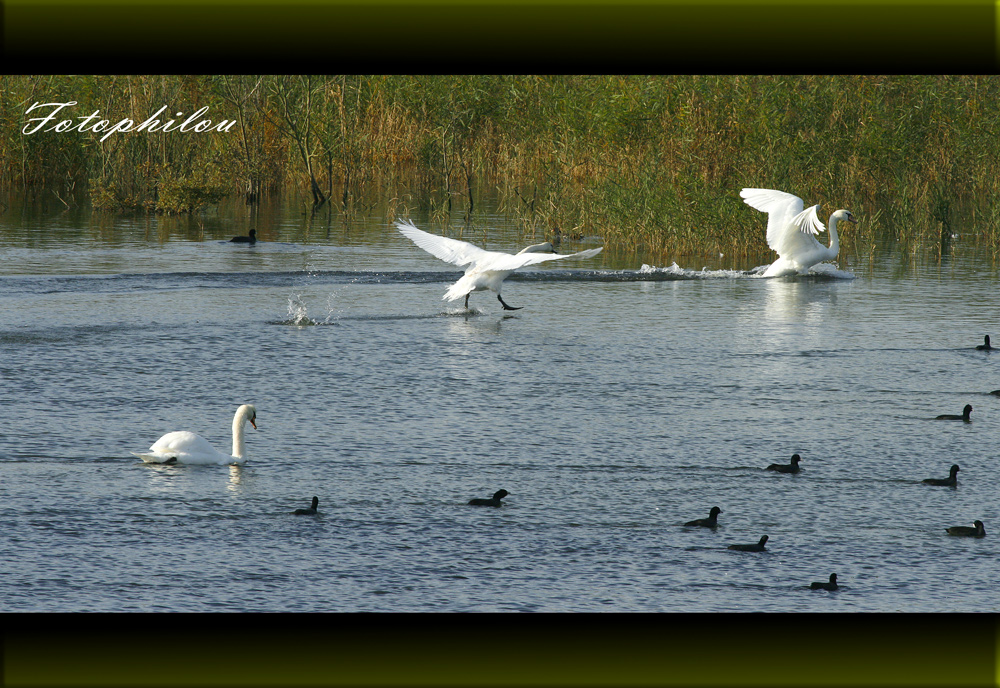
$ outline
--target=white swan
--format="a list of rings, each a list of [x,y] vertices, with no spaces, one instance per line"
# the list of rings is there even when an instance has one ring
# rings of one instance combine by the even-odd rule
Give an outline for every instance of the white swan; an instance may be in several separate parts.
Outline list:
[[[740,194],[746,204],[755,209],[767,213],[769,217],[766,235],[767,244],[780,255],[763,274],[763,278],[798,272],[805,273],[812,266],[821,262],[835,259],[839,251],[837,224],[841,219],[856,224],[853,214],[847,210],[838,210],[829,217],[830,245],[826,247],[819,243],[814,236],[825,229],[818,217],[819,204],[803,210],[803,200],[792,194],[775,190],[755,188],[743,188]]]
[[[452,285],[444,295],[443,300],[453,301],[465,296],[465,307],[468,308],[468,296],[475,291],[490,290],[494,292],[505,310],[517,310],[524,307],[510,307],[501,297],[501,283],[514,271],[525,266],[560,259],[593,257],[602,251],[602,247],[565,255],[557,254],[549,242],[526,247],[516,255],[484,250],[470,243],[424,232],[408,221],[398,221],[394,224],[401,233],[427,252],[442,260],[465,269],[465,275]]]
[[[242,464],[246,461],[244,437],[244,425],[249,421],[256,430],[256,413],[254,405],[244,404],[237,409],[232,425],[233,443],[232,455],[228,455],[215,449],[206,439],[194,433],[186,431],[177,431],[168,433],[159,438],[150,448],[148,452],[141,453],[131,452],[148,463],[217,464]]]

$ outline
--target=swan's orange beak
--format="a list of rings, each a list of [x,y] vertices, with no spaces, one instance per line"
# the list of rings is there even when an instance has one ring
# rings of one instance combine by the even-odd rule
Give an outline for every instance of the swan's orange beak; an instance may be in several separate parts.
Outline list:
[[[257,427],[255,423],[255,417],[249,419],[250,422],[256,431]]]

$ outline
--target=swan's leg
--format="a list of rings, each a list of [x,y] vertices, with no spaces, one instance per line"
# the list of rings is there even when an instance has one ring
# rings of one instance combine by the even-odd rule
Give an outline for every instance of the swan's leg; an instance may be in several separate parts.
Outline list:
[[[497,297],[501,304],[504,310],[518,310],[524,307],[512,307],[505,303],[500,294],[498,294]]]
[[[465,295],[465,309],[468,310],[468,303],[469,297],[471,292]]]

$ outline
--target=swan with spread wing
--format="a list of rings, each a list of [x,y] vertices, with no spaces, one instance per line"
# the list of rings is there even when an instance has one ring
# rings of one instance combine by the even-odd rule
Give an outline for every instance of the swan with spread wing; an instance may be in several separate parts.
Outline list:
[[[819,204],[804,210],[803,200],[795,195],[777,190],[754,188],[743,188],[740,194],[746,204],[755,209],[769,214],[766,238],[768,245],[779,254],[779,258],[768,267],[762,276],[769,277],[795,273],[806,273],[814,264],[835,259],[839,253],[838,222],[845,220],[852,223],[857,223],[849,210],[841,209],[831,214],[829,221],[830,245],[824,247],[814,237],[825,229],[818,216]]]
[[[465,297],[465,307],[468,308],[468,296],[475,291],[491,290],[496,294],[504,310],[517,310],[523,307],[511,307],[502,299],[501,288],[503,281],[518,268],[553,260],[577,258],[581,259],[593,257],[602,251],[603,246],[571,254],[557,254],[549,242],[526,247],[516,255],[484,250],[470,243],[421,231],[410,222],[401,220],[394,223],[398,230],[418,246],[441,260],[458,266],[466,270],[464,275],[444,293],[443,300],[452,301]]]

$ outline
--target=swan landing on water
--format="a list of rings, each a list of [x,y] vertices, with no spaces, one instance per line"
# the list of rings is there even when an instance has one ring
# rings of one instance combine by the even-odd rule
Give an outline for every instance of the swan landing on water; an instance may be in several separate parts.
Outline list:
[[[517,310],[523,307],[511,307],[503,300],[500,292],[502,283],[508,276],[521,267],[553,260],[575,258],[581,259],[593,257],[602,251],[603,247],[583,251],[567,255],[557,254],[549,242],[526,247],[516,255],[484,250],[470,243],[424,232],[408,221],[398,221],[394,224],[400,232],[425,251],[444,261],[462,267],[466,273],[443,295],[443,300],[453,301],[465,297],[465,308],[468,308],[468,297],[473,291],[491,290],[496,294],[504,310]]]
[[[743,188],[740,194],[746,204],[755,209],[769,214],[766,235],[767,244],[780,255],[763,274],[763,278],[796,273],[805,274],[814,264],[835,259],[839,251],[837,225],[840,220],[856,223],[852,212],[843,209],[835,211],[829,218],[830,243],[828,247],[819,243],[814,236],[823,231],[824,227],[818,216],[819,204],[803,210],[803,200],[792,194],[775,190],[755,188]]]
[[[186,431],[176,431],[165,434],[154,443],[146,453],[131,452],[147,463],[214,464],[220,465],[231,464],[242,464],[246,461],[244,437],[244,427],[247,421],[256,429],[256,413],[254,405],[244,404],[237,409],[232,425],[233,443],[232,455],[228,455],[215,449],[206,439],[194,433]]]

